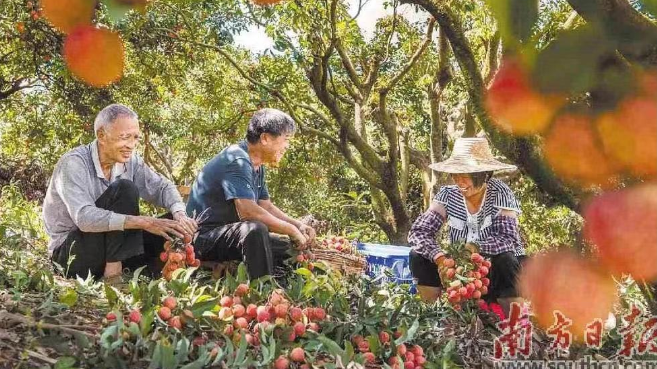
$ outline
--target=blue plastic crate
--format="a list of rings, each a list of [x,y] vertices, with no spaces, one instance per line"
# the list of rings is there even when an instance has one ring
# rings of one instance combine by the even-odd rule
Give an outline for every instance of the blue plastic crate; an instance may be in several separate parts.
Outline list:
[[[385,273],[386,270],[390,270],[392,274],[392,281],[401,284],[409,284],[413,285],[413,280],[409,264],[409,256],[410,248],[402,246],[386,245],[366,243],[357,243],[357,250],[366,257],[367,265],[366,273],[371,277],[375,278],[379,277],[383,280],[388,280]]]

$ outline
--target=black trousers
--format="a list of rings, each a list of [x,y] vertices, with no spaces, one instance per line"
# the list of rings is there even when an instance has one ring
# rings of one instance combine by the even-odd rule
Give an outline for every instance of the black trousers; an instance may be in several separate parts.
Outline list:
[[[488,293],[481,298],[488,302],[493,302],[500,298],[510,298],[519,296],[517,289],[517,278],[520,272],[522,265],[527,258],[524,256],[515,256],[513,252],[507,252],[497,255],[481,255],[490,258],[491,262],[491,266],[488,277],[490,281],[488,288]],[[422,256],[414,251],[411,251],[409,257],[410,269],[419,286],[438,287],[442,287],[437,265],[432,261]]]
[[[290,257],[290,241],[269,233],[268,227],[260,221],[244,221],[218,226],[205,225],[200,227],[199,231],[194,241],[196,256],[202,261],[220,261],[239,260],[245,262],[250,279],[255,279],[267,275],[275,275],[278,268],[282,267],[284,260]]]
[[[143,232],[139,230],[112,231],[95,233],[78,230],[70,232],[64,243],[53,250],[52,261],[63,267],[68,278],[79,276],[85,279],[89,273],[97,279],[103,276],[106,262],[125,262],[129,264],[131,260],[137,259],[144,251]],[[139,215],[139,193],[133,182],[125,179],[119,179],[110,184],[109,188],[96,200],[95,205],[100,208],[127,215]]]

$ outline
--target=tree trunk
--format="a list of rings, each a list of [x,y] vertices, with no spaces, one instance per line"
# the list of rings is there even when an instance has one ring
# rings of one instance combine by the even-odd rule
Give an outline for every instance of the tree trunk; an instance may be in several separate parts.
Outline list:
[[[430,138],[430,155],[431,163],[436,163],[443,160],[443,142],[445,135],[445,125],[442,119],[442,106],[441,101],[443,92],[447,87],[453,78],[452,70],[450,64],[450,52],[449,43],[444,31],[440,28],[439,41],[439,51],[438,66],[434,75],[434,79],[428,91],[430,106],[431,125]],[[428,168],[430,175],[430,183],[425,185],[429,191],[425,191],[424,205],[425,210],[429,205],[434,195],[436,185],[441,181],[441,174]]]
[[[463,136],[464,137],[475,137],[477,132],[477,124],[471,110],[470,104],[466,104],[464,117],[465,121],[465,130]]]
[[[409,187],[410,167],[410,140],[409,135],[408,128],[403,128],[399,127],[399,153],[400,165],[400,193],[403,203],[406,203],[407,199],[408,191]]]

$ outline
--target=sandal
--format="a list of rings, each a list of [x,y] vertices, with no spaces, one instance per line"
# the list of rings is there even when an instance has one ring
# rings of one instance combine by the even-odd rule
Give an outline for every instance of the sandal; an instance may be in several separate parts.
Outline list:
[[[111,276],[102,278],[101,281],[102,282],[117,289],[121,291],[125,291],[129,288],[129,283],[124,279],[123,274],[118,274]]]

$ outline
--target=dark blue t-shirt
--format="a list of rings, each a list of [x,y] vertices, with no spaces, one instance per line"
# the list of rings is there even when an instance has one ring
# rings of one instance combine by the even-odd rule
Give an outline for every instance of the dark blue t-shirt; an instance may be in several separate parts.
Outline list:
[[[233,199],[250,199],[254,201],[270,199],[265,180],[265,168],[262,164],[257,172],[253,167],[248,152],[247,141],[241,141],[240,143],[231,145],[223,150],[206,164],[198,175],[192,187],[186,209],[188,214],[192,215],[194,211],[197,215],[208,209],[201,219],[201,225],[222,225],[240,221]]]

